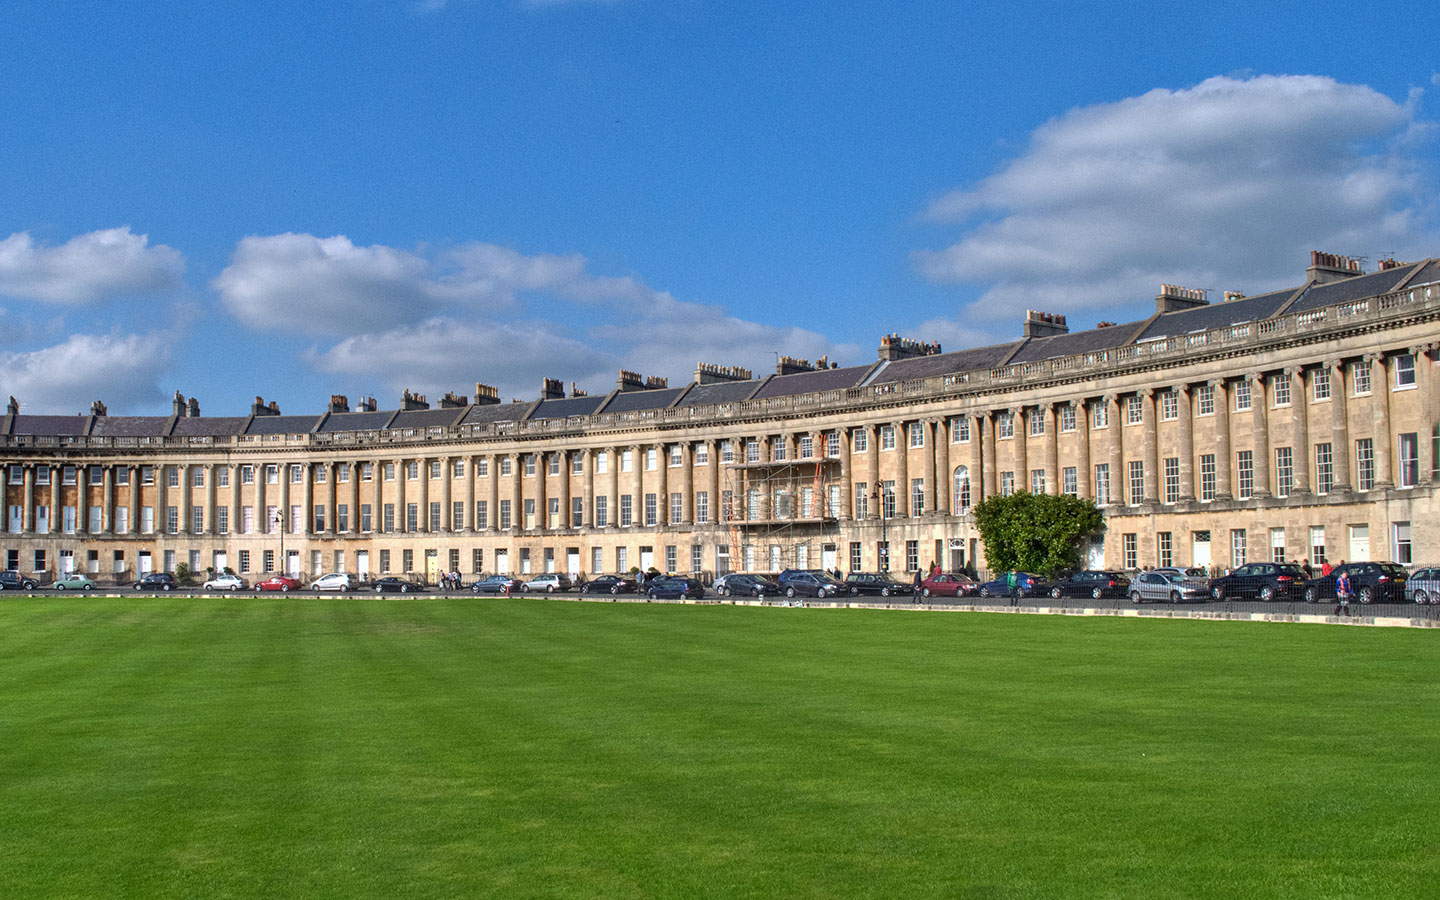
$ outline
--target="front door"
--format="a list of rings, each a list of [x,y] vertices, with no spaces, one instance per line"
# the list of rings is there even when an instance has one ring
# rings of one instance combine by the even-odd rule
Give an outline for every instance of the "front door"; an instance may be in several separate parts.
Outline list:
[[[822,546],[822,558],[821,565],[824,570],[829,571],[834,571],[837,567],[837,552],[836,545],[828,543]]]
[[[1197,531],[1192,533],[1192,566],[1208,568],[1211,564],[1210,531]]]
[[[356,569],[359,580],[368,580],[370,573],[370,560],[368,551],[364,550],[356,551]]]
[[[425,570],[428,583],[437,583],[439,579],[439,567],[438,554],[437,550],[431,549],[425,550]]]

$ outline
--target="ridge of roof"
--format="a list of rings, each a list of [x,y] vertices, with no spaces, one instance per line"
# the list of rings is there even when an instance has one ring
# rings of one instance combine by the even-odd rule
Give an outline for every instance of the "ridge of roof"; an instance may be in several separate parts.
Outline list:
[[[1025,336],[1013,346],[1009,353],[1001,360],[997,363],[997,367],[1008,365],[1033,339],[1029,336]]]
[[[1272,319],[1276,318],[1282,315],[1312,289],[1317,284],[1316,280],[1312,278],[1304,285],[1296,289],[1268,318]]]

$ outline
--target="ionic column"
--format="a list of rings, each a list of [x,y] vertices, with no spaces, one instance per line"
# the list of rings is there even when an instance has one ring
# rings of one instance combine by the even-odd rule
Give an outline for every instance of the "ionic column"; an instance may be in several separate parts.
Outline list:
[[[1109,436],[1109,492],[1108,503],[1112,505],[1126,505],[1129,501],[1124,449],[1124,422],[1123,405],[1117,393],[1104,396],[1103,401],[1107,406],[1107,416]]]
[[[418,533],[427,534],[431,532],[431,526],[429,514],[430,477],[430,459],[423,457],[418,460],[417,529]]]
[[[974,505],[997,494],[998,474],[997,468],[998,464],[995,415],[993,411],[986,411],[977,415],[976,420],[978,426],[972,440],[976,437],[980,438],[978,450],[981,462],[979,484],[981,488],[981,496],[972,498]]]
[[[1015,471],[1015,491],[1028,491],[1030,487],[1029,480],[1028,445],[1028,423],[1023,405],[1011,408],[1009,412],[1012,425],[1012,466]]]
[[[314,521],[314,468],[318,466],[328,467],[328,463],[303,463],[300,470],[301,479],[300,486],[301,501],[300,534],[305,535],[315,534]],[[288,487],[283,502],[282,517],[285,521],[281,529],[288,529],[290,522]],[[335,526],[332,510],[326,523],[327,529],[333,531]],[[327,483],[333,485],[334,472],[327,473]],[[288,477],[284,480],[288,485]]]
[[[1183,384],[1176,387],[1179,422],[1179,466],[1180,502],[1193,502],[1196,497],[1194,472],[1193,413],[1193,400],[1190,385]]]
[[[1145,471],[1144,476],[1144,501],[1149,502],[1158,502],[1160,496],[1159,487],[1162,477],[1158,454],[1158,440],[1155,390],[1147,389],[1140,392],[1142,404],[1142,441]]]
[[[881,519],[881,505],[884,501],[881,486],[879,458],[880,454],[880,436],[881,426],[877,424],[867,426],[867,444],[869,451],[867,462],[867,476],[869,480],[869,489],[879,499],[874,508],[870,510],[869,518],[876,519]]]
[[[671,524],[669,514],[669,488],[668,457],[666,444],[657,444],[657,474],[656,478],[657,510],[657,526],[665,526]]]
[[[352,460],[348,463],[350,474],[350,484],[348,493],[349,515],[349,533],[356,534],[360,533],[361,514],[360,505],[360,462]]]
[[[1207,382],[1212,389],[1214,408],[1214,450],[1216,469],[1216,500],[1233,500],[1232,475],[1233,461],[1231,447],[1229,416],[1230,404],[1225,378],[1217,378]]]
[[[51,470],[49,508],[50,512],[48,524],[49,532],[53,534],[61,533],[63,522],[63,517],[61,513],[61,501],[60,492],[63,473],[63,466],[52,465]]]
[[[561,529],[568,529],[572,527],[571,522],[571,472],[572,462],[571,451],[563,450],[559,452],[560,462],[560,475],[558,487],[558,495],[559,515],[557,521],[557,527]]]
[[[465,467],[465,509],[463,522],[469,522],[466,530],[471,533],[476,532],[478,523],[475,517],[476,513],[476,477],[475,473],[476,465],[475,457],[468,455],[463,460]]]
[[[934,462],[932,470],[933,488],[930,493],[930,501],[927,505],[927,511],[949,514],[951,510],[950,491],[952,478],[949,457],[950,436],[949,421],[946,417],[932,422],[934,438],[933,453]]]
[[[1333,491],[1348,491],[1353,489],[1350,461],[1352,452],[1348,426],[1348,390],[1343,359],[1326,362],[1331,378],[1331,435],[1334,482]]]
[[[1046,481],[1046,492],[1052,494],[1061,494],[1058,460],[1058,429],[1054,403],[1044,403],[1040,409],[1045,430],[1043,455]]]
[[[407,505],[407,461],[402,458],[394,461],[396,469],[395,514],[395,533],[406,533],[408,528]]]
[[[22,533],[33,534],[35,525],[34,512],[35,464],[25,464],[23,468],[23,494]]]
[[[1366,356],[1366,361],[1372,364],[1372,402],[1375,480],[1376,489],[1384,489],[1394,485],[1391,469],[1393,440],[1390,419],[1390,384],[1387,361],[1382,355],[1371,354]]]
[[[516,532],[523,532],[525,528],[523,505],[523,455],[517,450],[511,454],[511,468],[512,474],[511,497],[512,502],[511,519],[512,530]]]
[[[1289,380],[1291,391],[1291,434],[1293,473],[1293,492],[1297,494],[1309,494],[1311,490],[1308,414],[1309,396],[1306,389],[1303,367],[1293,367],[1285,370],[1285,375]]]
[[[892,426],[896,436],[895,458],[897,503],[896,516],[911,516],[911,506],[908,459],[909,443],[908,433],[904,421],[895,421]]]
[[[503,454],[491,454],[489,461],[489,478],[487,502],[487,531],[499,531],[499,481]]]
[[[619,519],[619,505],[620,485],[619,481],[621,462],[621,450],[617,445],[607,450],[609,458],[608,473],[605,486],[607,492],[608,520],[609,527],[618,527]]]
[[[582,502],[583,506],[581,526],[594,526],[593,516],[595,492],[595,455],[597,451],[589,447],[580,451],[582,464]]]
[[[371,525],[373,534],[383,533],[384,520],[383,515],[383,460],[374,460],[372,464],[372,520]]]
[[[836,512],[837,518],[849,520],[853,518],[853,500],[854,488],[852,470],[852,439],[847,429],[842,426],[836,429],[839,446],[841,501]]]
[[[102,487],[100,499],[101,512],[100,533],[109,533],[113,528],[113,466],[107,466],[103,468]]]
[[[217,509],[217,478],[218,466],[214,464],[206,464],[203,469],[205,481],[204,501],[205,511],[205,533],[210,534],[218,534]]]
[[[1076,416],[1077,438],[1076,448],[1077,496],[1083,499],[1093,499],[1093,475],[1091,463],[1090,440],[1091,431],[1089,402],[1082,398],[1076,401]]]
[[[1436,345],[1426,344],[1408,348],[1414,359],[1417,386],[1420,402],[1422,427],[1417,435],[1418,443],[1419,481],[1423,483],[1436,480],[1436,461],[1434,457],[1432,437],[1437,419],[1436,402],[1436,392],[1434,382],[1434,367],[1431,357]]]
[[[718,442],[714,440],[706,441],[707,451],[707,489],[709,494],[710,516],[710,522],[721,522],[723,515],[723,510],[720,483],[720,474],[721,462],[718,453]]]
[[[290,464],[280,464],[278,468],[279,493],[278,508],[280,521],[278,530],[282,533],[294,533],[290,508],[292,499],[290,489],[291,477]],[[306,481],[301,490],[303,506],[301,517],[301,526],[299,533],[308,534],[313,531],[312,513],[308,490],[308,465],[302,471],[302,480]]]
[[[1254,495],[1258,498],[1269,497],[1271,493],[1270,471],[1273,463],[1270,457],[1267,387],[1267,380],[1263,374],[1253,374],[1249,376],[1252,383],[1252,441],[1254,461]]]

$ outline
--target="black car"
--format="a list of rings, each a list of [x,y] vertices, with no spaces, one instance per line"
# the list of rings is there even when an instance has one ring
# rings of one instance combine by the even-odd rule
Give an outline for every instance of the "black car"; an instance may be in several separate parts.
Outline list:
[[[1122,573],[1114,571],[1096,570],[1084,570],[1075,573],[1052,584],[1049,593],[1052,598],[1073,597],[1089,597],[1095,599],[1124,597],[1128,595],[1131,580]]]
[[[1212,598],[1218,600],[1256,598],[1265,602],[1296,599],[1300,596],[1305,580],[1304,574],[1300,567],[1292,563],[1258,562],[1241,565],[1228,574],[1210,580],[1209,587]]]
[[[36,580],[24,577],[18,571],[10,570],[8,571],[0,571],[0,590],[33,590],[39,587]]]
[[[888,572],[869,573],[861,572],[852,572],[847,575],[844,583],[852,595],[876,595],[884,597],[913,594],[913,583],[898,580]]]
[[[393,576],[387,576],[373,580],[369,586],[377,593],[393,592],[402,593],[420,592],[426,590],[423,584]]]
[[[591,594],[606,593],[614,595],[625,593],[634,593],[637,589],[637,581],[632,577],[620,575],[600,575],[580,585],[579,592],[583,594]]]
[[[781,592],[780,586],[775,582],[758,575],[749,573],[729,573],[717,579],[712,586],[713,590],[721,596],[751,596],[755,597],[778,596]]]
[[[154,590],[171,591],[177,586],[173,574],[162,572],[148,573],[132,586],[137,590]]]
[[[1012,573],[1007,571],[998,578],[982,584],[979,590],[980,597],[1000,597],[1011,596],[1024,597],[1048,594],[1052,588],[1040,575],[1018,571],[1014,572],[1014,588],[1010,583],[1010,577]]]
[[[1393,562],[1352,562],[1336,566],[1329,575],[1315,577],[1304,584],[1303,595],[1306,602],[1314,603],[1336,599],[1336,582],[1341,571],[1347,572],[1350,576],[1352,595],[1359,603],[1368,604],[1373,602],[1386,603],[1406,602],[1405,588],[1409,575],[1402,566]]]
[[[822,598],[849,594],[849,589],[830,574],[822,570],[810,570],[788,569],[781,572],[777,582],[787,597],[806,596]]]
[[[646,592],[647,596],[652,599],[702,599],[705,595],[705,589],[702,583],[691,577],[665,577],[653,578],[647,583]]]
[[[517,594],[521,593],[524,582],[518,578],[508,575],[495,574],[477,581],[471,585],[471,589],[474,593],[481,594],[487,593],[494,594]]]

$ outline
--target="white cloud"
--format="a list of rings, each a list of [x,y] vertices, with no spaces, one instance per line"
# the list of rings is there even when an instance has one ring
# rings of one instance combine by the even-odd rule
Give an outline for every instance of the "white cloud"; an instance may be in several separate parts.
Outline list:
[[[168,369],[171,359],[167,341],[144,335],[73,335],[62,344],[34,351],[0,354],[0,395],[11,395],[21,401],[22,409],[44,414],[87,411],[91,399],[103,400],[112,414],[163,402],[164,396],[158,385],[162,373]]]
[[[475,241],[431,252],[422,248],[413,252],[380,245],[358,246],[345,236],[325,237],[292,233],[241,239],[228,265],[212,283],[227,309],[249,327],[266,330],[287,330],[315,334],[351,334],[393,328],[459,309],[487,315],[514,306],[521,294],[539,292],[584,301],[652,302],[656,294],[628,278],[597,278],[587,274],[584,256],[544,254],[529,256],[508,248]]]
[[[39,245],[28,232],[16,232],[0,242],[0,295],[66,305],[92,304],[115,295],[129,293],[151,293],[173,289],[179,285],[186,261],[179,251],[161,244],[149,246],[147,235],[135,234],[127,226],[90,232],[74,237],[61,246]]]
[[[1118,102],[1072,110],[1036,129],[1024,153],[994,174],[932,203],[926,218],[967,228],[959,241],[944,249],[914,253],[915,267],[932,283],[984,283],[988,290],[967,312],[974,318],[1016,320],[1025,306],[1059,312],[1105,309],[1153,297],[1162,281],[1204,288],[1258,290],[1297,282],[1312,248],[1357,255],[1424,250],[1431,199],[1415,150],[1429,130],[1416,120],[1416,96],[1401,104],[1367,87],[1311,76],[1262,76],[1250,78],[1217,77],[1185,90],[1157,90]]]

